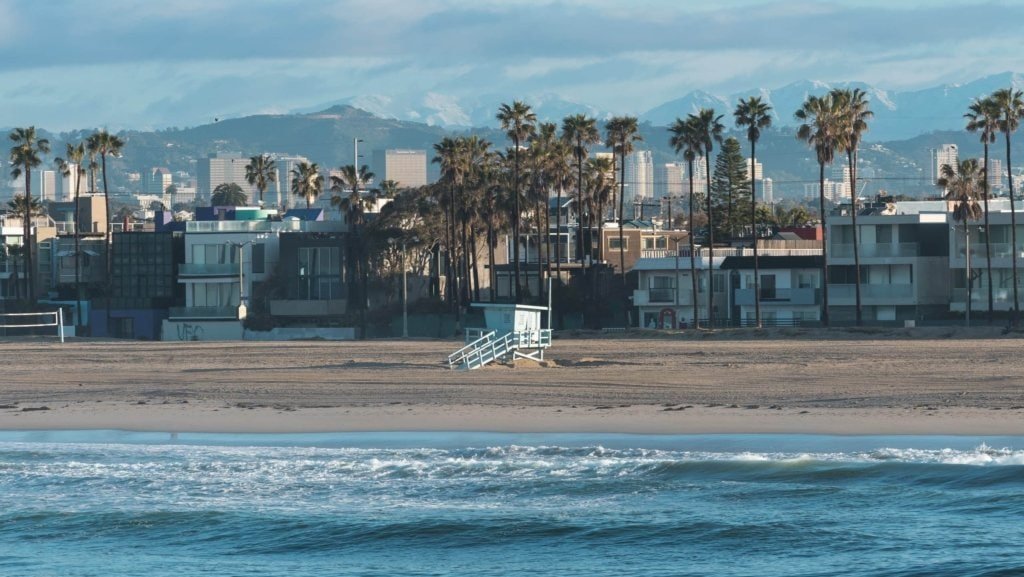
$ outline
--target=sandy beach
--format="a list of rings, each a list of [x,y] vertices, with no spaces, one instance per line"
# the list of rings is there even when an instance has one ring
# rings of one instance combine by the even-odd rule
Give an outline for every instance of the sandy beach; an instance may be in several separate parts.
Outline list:
[[[443,360],[461,344],[457,341],[269,342],[142,342],[77,339],[63,344],[43,339],[0,341],[0,430],[111,429],[181,432],[469,431],[524,432],[903,434],[1024,435],[1024,362],[1020,335],[1003,336],[998,328],[968,330],[951,329],[725,331],[655,336],[639,333],[620,338],[558,337],[544,364],[526,363],[467,371],[450,371]]]

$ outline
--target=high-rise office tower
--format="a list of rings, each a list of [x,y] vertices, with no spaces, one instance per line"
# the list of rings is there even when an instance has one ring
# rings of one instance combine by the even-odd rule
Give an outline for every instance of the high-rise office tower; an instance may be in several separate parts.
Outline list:
[[[385,180],[391,180],[397,182],[400,188],[407,188],[423,186],[427,184],[427,155],[425,150],[401,149],[388,149],[386,150],[374,150],[373,155],[373,171],[376,177],[375,181],[379,183]]]
[[[238,185],[248,197],[250,203],[254,203],[258,195],[255,187],[247,182],[245,176],[245,169],[250,159],[242,157],[240,153],[218,152],[197,161],[197,203],[208,203],[213,191],[218,185],[234,183]]]
[[[932,150],[931,178],[933,185],[941,177],[943,165],[948,165],[952,167],[955,173],[958,166],[958,148],[956,144],[943,144],[940,148]]]

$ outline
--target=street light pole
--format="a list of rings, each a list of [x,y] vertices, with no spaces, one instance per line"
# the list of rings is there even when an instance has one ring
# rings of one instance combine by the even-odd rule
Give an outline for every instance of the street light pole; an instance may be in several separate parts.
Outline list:
[[[237,318],[241,321],[247,317],[247,308],[245,304],[244,287],[244,247],[253,243],[253,240],[242,242],[227,241],[226,244],[238,250],[239,274],[239,302],[237,310]]]

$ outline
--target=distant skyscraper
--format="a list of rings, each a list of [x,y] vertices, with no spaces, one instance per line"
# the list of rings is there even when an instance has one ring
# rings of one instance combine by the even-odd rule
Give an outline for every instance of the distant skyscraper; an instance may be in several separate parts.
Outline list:
[[[255,188],[246,181],[245,174],[245,168],[250,159],[242,157],[240,153],[216,153],[197,161],[197,203],[209,202],[213,191],[218,185],[233,183],[239,185],[252,203],[256,195]]]
[[[653,193],[655,199],[661,199],[669,197],[678,199],[683,193],[683,186],[685,170],[685,165],[681,163],[666,163],[655,166],[654,178]]]
[[[41,201],[56,201],[56,171],[52,170],[39,170],[33,172],[31,185],[33,198],[34,197]]]
[[[163,195],[172,183],[172,175],[167,168],[153,168],[143,174],[142,185],[142,190],[145,194],[156,195]]]
[[[638,150],[627,156],[625,168],[626,198],[627,206],[634,203],[647,201],[653,197],[653,186],[654,178],[651,151],[645,150]]]
[[[988,187],[993,191],[1001,191],[1004,187],[1002,163],[1001,159],[991,158],[990,156],[989,162],[992,169],[987,171]],[[979,160],[979,165],[983,167],[985,166],[983,160]]]
[[[61,172],[57,174],[59,182],[59,188],[62,200],[67,201],[73,200],[76,193],[76,185],[80,186],[83,193],[87,187],[87,175],[77,175],[78,165],[70,162],[67,166],[68,176],[64,176]]]
[[[932,151],[932,164],[931,168],[932,172],[932,184],[936,183],[941,176],[942,172],[942,166],[949,165],[956,171],[958,166],[958,148],[956,144],[943,144],[941,147]]]
[[[753,178],[756,180],[763,180],[763,164],[759,161],[755,161],[754,166],[755,171],[755,175]],[[750,158],[745,158],[744,162],[746,169],[746,175],[749,180],[751,177],[750,162]]]
[[[307,158],[300,156],[273,155],[277,171],[277,177],[275,183],[267,192],[274,191],[277,195],[277,205],[285,209],[299,205],[305,206],[303,200],[292,197],[291,190],[292,171],[302,162],[310,162]],[[330,185],[329,175],[325,175],[324,190],[324,196],[330,197],[329,189]],[[265,202],[270,203],[272,200],[269,195],[265,195]]]
[[[374,150],[373,156],[375,179],[377,183],[387,180],[392,180],[398,182],[400,188],[407,188],[423,186],[427,184],[427,156],[425,150],[390,149],[386,150]]]
[[[774,201],[773,196],[773,180],[770,178],[764,178],[762,181],[762,202],[766,204],[773,204]]]
[[[845,202],[849,202],[851,198],[850,189],[850,172],[849,167],[844,164],[837,164],[832,167],[831,174],[831,178],[826,181],[827,188],[830,183],[833,188],[830,196],[826,188],[826,195],[835,203]]]

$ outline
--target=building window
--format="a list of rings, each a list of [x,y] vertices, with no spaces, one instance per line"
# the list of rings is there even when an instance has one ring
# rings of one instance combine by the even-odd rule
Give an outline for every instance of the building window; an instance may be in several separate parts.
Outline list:
[[[628,251],[629,240],[627,236],[620,239],[618,236],[613,236],[609,238],[609,250],[621,251],[623,250]]]
[[[301,300],[334,300],[343,298],[341,284],[340,259],[340,247],[304,247],[298,249],[298,287],[297,298]]]
[[[256,274],[265,272],[265,244],[261,243],[254,243],[252,247],[251,261],[252,259],[251,267],[252,273]]]
[[[658,237],[644,237],[642,241],[643,245],[643,249],[649,250],[652,249],[667,249],[667,238],[662,236]]]

